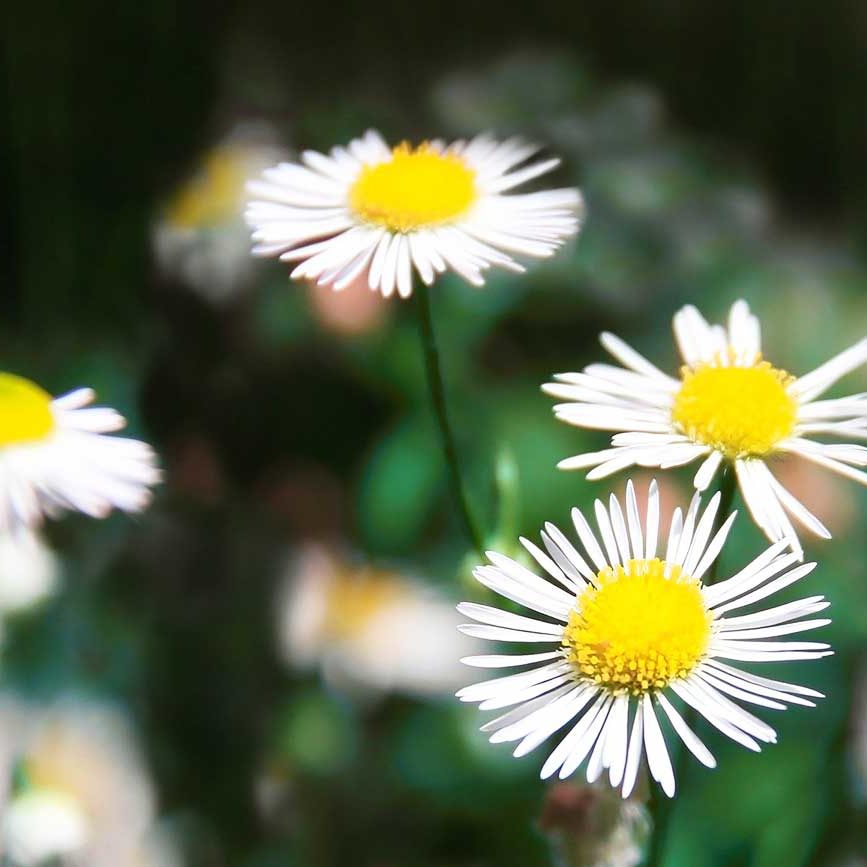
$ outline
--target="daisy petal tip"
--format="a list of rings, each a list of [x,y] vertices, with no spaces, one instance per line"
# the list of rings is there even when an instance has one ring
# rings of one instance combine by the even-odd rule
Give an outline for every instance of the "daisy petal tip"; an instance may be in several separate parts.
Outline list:
[[[580,459],[576,457],[572,457],[561,460],[557,463],[556,468],[562,470],[570,470],[581,469],[580,465],[576,466],[576,464]]]

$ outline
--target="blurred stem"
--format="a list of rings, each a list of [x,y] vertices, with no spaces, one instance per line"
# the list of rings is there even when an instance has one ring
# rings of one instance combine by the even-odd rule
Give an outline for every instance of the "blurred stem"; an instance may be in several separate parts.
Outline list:
[[[484,548],[480,534],[469,507],[448,415],[440,361],[431,316],[429,287],[421,281],[414,291],[415,301],[424,356],[430,397],[439,432],[440,443],[448,469],[448,474],[451,492],[467,537],[481,558],[484,559]]]
[[[518,534],[519,502],[519,470],[515,455],[509,447],[504,445],[500,449],[497,459],[495,471],[498,504],[497,525],[497,538],[509,542]]]
[[[719,491],[721,495],[720,503],[715,520],[714,526],[710,539],[714,537],[730,514],[737,485],[736,475],[731,464],[727,463],[724,468],[722,478],[720,482]],[[721,552],[710,568],[704,580],[705,585],[710,586],[716,582],[718,575],[719,562],[721,558]]]
[[[674,800],[667,797],[655,783],[651,783],[652,789],[650,807],[653,820],[653,832],[644,867],[664,867],[664,851],[674,807]],[[714,538],[730,514],[736,488],[736,476],[731,466],[726,464],[719,484],[720,502],[710,538]],[[674,758],[674,776],[679,786],[685,777],[687,753],[678,739],[674,742],[676,751]],[[705,586],[710,586],[717,581],[721,552],[709,569],[703,581]],[[683,713],[684,721],[689,729],[694,730],[696,719],[695,710],[690,706],[686,706]]]

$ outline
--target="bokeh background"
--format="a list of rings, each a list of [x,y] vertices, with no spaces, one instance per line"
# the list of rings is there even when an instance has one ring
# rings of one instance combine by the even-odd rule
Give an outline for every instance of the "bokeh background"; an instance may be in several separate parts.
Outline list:
[[[0,829],[25,814],[35,843],[22,855],[0,842],[0,864],[103,867],[99,848],[112,833],[143,839],[129,867],[542,867],[567,854],[573,864],[633,866],[647,830],[641,796],[622,809],[600,790],[538,782],[538,756],[517,760],[478,733],[479,713],[449,697],[467,676],[454,663],[468,648],[454,630],[453,602],[472,596],[469,555],[450,501],[428,404],[412,304],[291,284],[283,267],[250,261],[241,214],[243,178],[302,148],[328,149],[375,125],[392,141],[493,131],[536,139],[564,159],[555,181],[583,188],[590,217],[578,241],[527,276],[493,275],[482,291],[446,277],[432,300],[461,455],[483,525],[501,550],[609,489],[554,470],[555,461],[605,440],[555,423],[539,384],[600,357],[596,333],[613,329],[669,369],[676,363],[670,336],[671,313],[688,301],[717,319],[741,295],[759,312],[773,363],[802,373],[867,333],[867,5],[845,0],[522,4],[464,3],[104,2],[10,4],[5,13],[2,160],[2,368],[35,379],[55,393],[89,383],[159,450],[167,476],[149,513],[99,522],[72,517],[48,527],[45,551],[24,566],[0,552]],[[794,709],[775,720],[781,741],[757,757],[706,733],[721,765],[714,773],[691,766],[676,804],[667,865],[674,867],[854,867],[867,864],[867,596],[865,492],[793,462],[780,468],[786,484],[825,518],[836,540],[807,546],[821,562],[809,589],[832,599],[834,658],[783,673],[828,693],[817,710]],[[722,565],[737,569],[762,543],[743,519]],[[689,475],[665,474],[668,506],[688,498]],[[867,389],[867,370],[841,384],[849,392]]]

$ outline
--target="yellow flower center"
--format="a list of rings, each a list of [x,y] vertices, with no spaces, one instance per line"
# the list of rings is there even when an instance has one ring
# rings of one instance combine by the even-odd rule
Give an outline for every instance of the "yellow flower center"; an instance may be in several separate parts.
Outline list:
[[[38,386],[28,380],[12,374],[0,372],[0,447],[43,439],[54,430],[55,424],[51,408],[52,397]]]
[[[678,428],[695,441],[713,447],[730,459],[769,455],[780,441],[791,435],[796,422],[797,404],[787,391],[787,386],[794,380],[787,372],[777,369],[759,358],[752,367],[722,366],[715,363],[701,364],[694,368],[684,368],[682,385],[674,400],[671,417]]]
[[[590,586],[578,596],[577,603],[564,632],[563,642],[567,657],[583,676],[612,691],[637,695],[663,688],[676,679],[686,676],[698,663],[706,651],[711,635],[711,615],[704,603],[698,580],[683,574],[679,566],[669,565],[660,560],[632,559],[625,566],[609,567],[598,573],[596,586]]]
[[[426,226],[442,224],[464,213],[476,198],[475,174],[458,155],[440,153],[427,143],[423,143],[414,150],[406,142],[393,149],[390,161],[364,167],[350,190],[349,200],[352,210],[363,220],[384,226],[395,232],[407,232]]]

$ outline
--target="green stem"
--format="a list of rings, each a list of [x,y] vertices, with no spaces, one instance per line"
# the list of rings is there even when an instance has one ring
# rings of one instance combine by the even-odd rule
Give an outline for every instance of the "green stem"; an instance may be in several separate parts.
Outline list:
[[[652,784],[651,811],[653,818],[653,833],[645,862],[645,867],[662,867],[664,851],[675,803],[666,796],[657,785]],[[736,489],[736,476],[731,466],[726,464],[719,486],[720,502],[710,539],[715,537],[730,513]],[[678,741],[676,754],[674,758],[674,775],[679,785],[686,772],[686,762],[687,752]],[[704,586],[710,586],[717,581],[720,554],[711,566],[703,580]],[[694,729],[696,718],[695,711],[690,705],[684,709],[683,717],[688,728]]]
[[[421,283],[414,290],[420,333],[425,360],[429,392],[438,428],[441,446],[447,466],[451,492],[467,537],[481,558],[484,559],[484,548],[480,534],[469,507],[447,410],[443,381],[438,351],[432,323],[429,290],[425,284]]]

